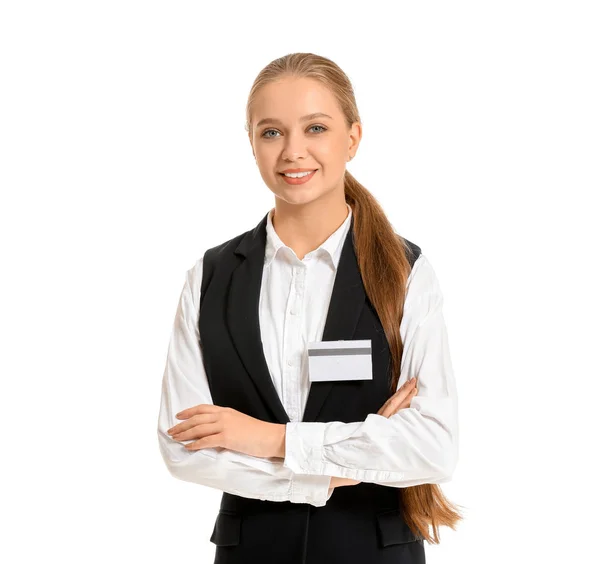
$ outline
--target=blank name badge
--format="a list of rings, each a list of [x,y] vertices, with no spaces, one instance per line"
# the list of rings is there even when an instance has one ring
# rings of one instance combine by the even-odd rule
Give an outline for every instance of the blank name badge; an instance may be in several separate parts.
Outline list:
[[[308,343],[309,379],[312,382],[358,380],[373,380],[372,368],[371,339],[366,340],[350,340],[324,341]]]

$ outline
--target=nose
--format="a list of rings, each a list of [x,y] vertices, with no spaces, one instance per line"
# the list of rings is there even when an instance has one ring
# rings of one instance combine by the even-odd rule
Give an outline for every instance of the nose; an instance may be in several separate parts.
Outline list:
[[[286,139],[283,150],[282,155],[282,159],[289,161],[294,161],[301,157],[305,157],[306,153],[306,147],[303,140],[301,135],[296,136],[292,134],[289,134]]]

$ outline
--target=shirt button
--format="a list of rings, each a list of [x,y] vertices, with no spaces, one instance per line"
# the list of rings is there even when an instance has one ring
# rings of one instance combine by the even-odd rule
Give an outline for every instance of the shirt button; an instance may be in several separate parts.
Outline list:
[[[292,366],[293,365],[293,361],[292,360],[288,360],[287,363],[288,366]]]

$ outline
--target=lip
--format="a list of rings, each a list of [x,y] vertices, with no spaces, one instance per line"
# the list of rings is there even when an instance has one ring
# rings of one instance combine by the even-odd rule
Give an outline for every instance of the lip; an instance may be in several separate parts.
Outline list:
[[[282,171],[279,172],[282,173],[293,173],[304,172],[316,170],[318,169],[306,168],[289,168],[291,169],[286,169]]]
[[[310,181],[314,177],[316,173],[319,169],[303,169],[296,172],[312,171],[312,173],[300,178],[294,178],[286,177],[283,173],[279,173],[282,177],[286,183],[293,185],[303,184]],[[290,171],[295,172],[297,171]]]

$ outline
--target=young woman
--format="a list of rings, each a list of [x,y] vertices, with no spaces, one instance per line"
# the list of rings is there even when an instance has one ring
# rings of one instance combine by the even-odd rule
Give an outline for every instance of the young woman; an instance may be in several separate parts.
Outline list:
[[[187,273],[172,333],[163,381],[157,436],[163,458],[172,476],[224,491],[210,541],[216,544],[215,563],[359,563],[425,563],[424,542],[439,543],[438,526],[454,527],[461,515],[444,497],[438,485],[451,479],[458,456],[457,396],[442,309],[442,294],[432,266],[417,245],[396,234],[377,201],[345,168],[358,150],[362,129],[351,82],[334,61],[309,53],[294,53],[273,61],[257,75],[247,103],[247,135],[262,178],[275,197],[275,205],[254,228],[206,251]]]

